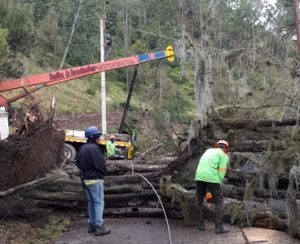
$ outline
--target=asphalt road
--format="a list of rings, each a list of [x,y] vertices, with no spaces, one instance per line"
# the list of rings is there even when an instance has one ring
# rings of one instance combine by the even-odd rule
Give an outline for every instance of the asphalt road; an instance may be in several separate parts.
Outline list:
[[[157,218],[109,218],[105,219],[105,223],[111,230],[111,234],[97,237],[87,232],[86,218],[82,218],[70,231],[63,234],[59,239],[54,242],[56,244],[93,244],[97,243],[106,244],[186,244],[197,244],[201,243],[210,244],[235,244],[256,243],[289,244],[300,243],[300,240],[296,240],[289,237],[286,233],[273,230],[257,228],[247,228],[242,230],[234,226],[226,225],[226,228],[230,228],[230,233],[219,235],[214,234],[214,223],[206,223],[206,231],[203,232],[194,227],[187,227],[183,225],[181,220],[169,220],[171,239],[172,242],[170,242],[167,225],[165,219]]]

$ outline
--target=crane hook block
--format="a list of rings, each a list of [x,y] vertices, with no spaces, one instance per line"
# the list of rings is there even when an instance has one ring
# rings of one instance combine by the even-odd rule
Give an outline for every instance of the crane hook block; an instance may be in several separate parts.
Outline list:
[[[167,56],[167,60],[171,62],[173,62],[175,59],[173,48],[171,45],[169,47],[168,45],[165,51],[165,55]]]

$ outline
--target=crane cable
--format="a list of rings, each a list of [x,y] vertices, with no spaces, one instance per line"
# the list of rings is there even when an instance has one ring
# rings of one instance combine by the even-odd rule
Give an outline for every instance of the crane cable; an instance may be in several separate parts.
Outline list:
[[[157,197],[163,211],[167,226],[168,230],[168,232],[169,240],[170,244],[172,244],[172,240],[170,228],[168,220],[165,209],[164,208],[163,204],[159,195],[149,180],[142,175],[138,173],[134,172],[134,165],[132,159],[131,162],[132,166],[132,170],[131,174],[135,174],[139,176],[147,182],[155,193]]]

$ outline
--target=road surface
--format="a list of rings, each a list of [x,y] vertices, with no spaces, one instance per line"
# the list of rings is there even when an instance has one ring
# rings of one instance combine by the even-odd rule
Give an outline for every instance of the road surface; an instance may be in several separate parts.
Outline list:
[[[296,240],[289,237],[286,233],[273,230],[257,228],[246,228],[242,230],[235,226],[231,226],[226,224],[226,228],[230,228],[230,233],[219,235],[214,234],[214,225],[212,222],[206,223],[206,231],[203,232],[194,227],[187,227],[183,225],[182,220],[169,220],[171,239],[172,242],[170,242],[167,225],[165,219],[159,218],[106,218],[105,223],[111,230],[111,234],[97,237],[87,232],[86,218],[83,218],[78,221],[70,231],[63,234],[59,239],[54,242],[56,244],[94,244],[98,243],[105,244],[187,244],[197,244],[201,243],[208,244],[236,244],[261,243],[265,244],[269,243],[276,244],[292,244],[300,243],[300,240]]]

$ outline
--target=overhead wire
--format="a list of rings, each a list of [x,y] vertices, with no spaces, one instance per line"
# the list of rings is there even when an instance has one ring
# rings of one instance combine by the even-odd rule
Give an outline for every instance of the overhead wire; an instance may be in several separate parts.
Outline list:
[[[175,40],[175,38],[168,36],[164,35],[151,32],[145,31],[139,28],[131,27],[134,29],[143,33],[154,36],[161,37],[167,39]]]

